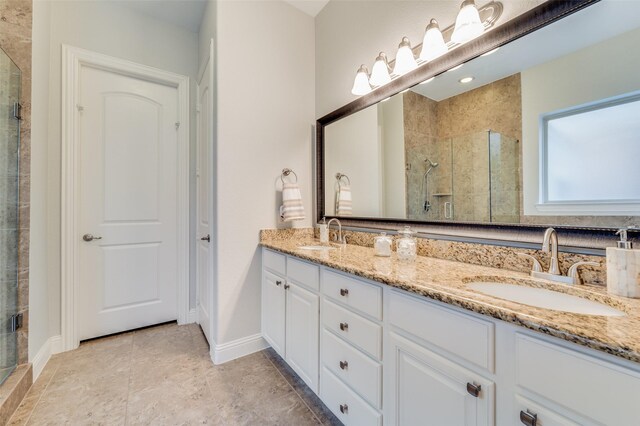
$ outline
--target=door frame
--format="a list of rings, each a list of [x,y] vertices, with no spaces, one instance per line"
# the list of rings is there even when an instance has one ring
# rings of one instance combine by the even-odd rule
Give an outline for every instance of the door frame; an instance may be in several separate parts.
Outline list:
[[[79,273],[79,259],[80,243],[79,236],[80,200],[79,182],[80,162],[80,143],[78,135],[78,112],[81,107],[78,102],[80,70],[83,65],[116,73],[175,88],[178,92],[178,114],[179,124],[177,138],[178,149],[177,168],[177,198],[176,202],[177,224],[177,302],[178,324],[188,323],[189,313],[189,128],[189,77],[63,44],[62,49],[62,79],[61,142],[62,146],[61,161],[61,338],[63,351],[73,350],[79,346],[79,338],[77,328],[78,315]]]

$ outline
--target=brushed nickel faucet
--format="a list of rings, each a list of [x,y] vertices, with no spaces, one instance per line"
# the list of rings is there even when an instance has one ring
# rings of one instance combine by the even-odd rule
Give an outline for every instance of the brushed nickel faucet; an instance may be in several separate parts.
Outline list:
[[[327,224],[327,227],[330,228],[331,222],[336,221],[338,225],[337,243],[344,244],[346,244],[346,239],[343,238],[341,222],[336,218],[331,218]]]
[[[558,254],[558,240],[557,233],[554,228],[548,228],[545,232],[541,250],[545,253],[550,253],[550,264],[548,272],[544,272],[540,263],[535,257],[524,253],[516,253],[520,256],[531,260],[533,264],[530,275],[535,278],[540,278],[567,284],[581,284],[578,268],[581,266],[599,266],[598,262],[577,262],[570,267],[566,276],[562,275],[559,267]]]

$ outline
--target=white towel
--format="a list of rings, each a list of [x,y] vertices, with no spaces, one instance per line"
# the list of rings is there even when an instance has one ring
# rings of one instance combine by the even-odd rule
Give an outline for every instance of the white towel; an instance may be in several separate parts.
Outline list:
[[[287,183],[289,182],[283,184],[283,204],[280,208],[280,215],[282,220],[286,222],[305,219],[305,214],[300,190],[297,183]]]
[[[349,185],[344,185],[338,184],[338,191],[336,199],[336,216],[350,216],[353,214],[352,207],[352,199],[351,190]]]

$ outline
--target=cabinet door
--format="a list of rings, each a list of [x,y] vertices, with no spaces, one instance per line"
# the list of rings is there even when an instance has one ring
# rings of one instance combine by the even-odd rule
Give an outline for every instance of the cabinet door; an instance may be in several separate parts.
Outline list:
[[[285,279],[279,276],[263,270],[262,295],[262,329],[263,337],[270,343],[272,347],[283,359],[285,355],[285,319],[286,311],[285,307],[286,297],[284,288],[285,284]]]
[[[399,335],[391,332],[385,342],[384,396],[385,410],[384,416],[386,425],[451,425],[470,426],[481,425],[494,425],[494,384],[482,377],[458,365]],[[468,384],[475,386],[481,385],[477,396],[472,395],[467,389]]]
[[[287,288],[286,319],[286,361],[314,392],[318,392],[319,336],[319,296],[291,283]]]

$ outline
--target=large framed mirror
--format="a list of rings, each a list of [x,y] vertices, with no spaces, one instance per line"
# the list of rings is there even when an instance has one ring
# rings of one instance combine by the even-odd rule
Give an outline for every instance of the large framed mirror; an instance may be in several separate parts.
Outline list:
[[[612,234],[611,229],[640,224],[640,65],[640,55],[635,54],[640,43],[640,2],[630,1],[549,1],[505,24],[318,120],[317,127],[317,219],[333,217],[361,226],[380,224],[425,224],[445,229],[463,226],[468,229],[493,227],[514,231],[550,226],[586,233]]]

